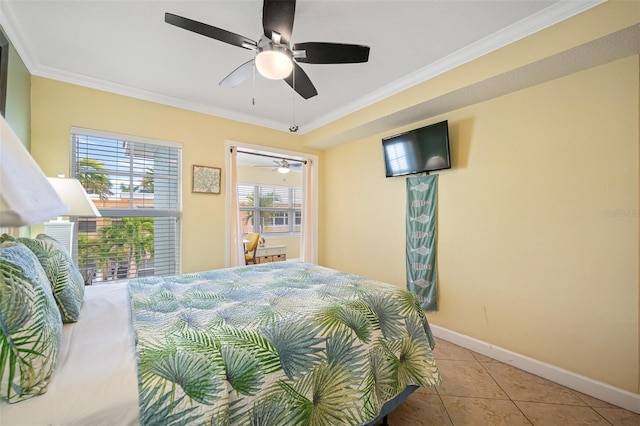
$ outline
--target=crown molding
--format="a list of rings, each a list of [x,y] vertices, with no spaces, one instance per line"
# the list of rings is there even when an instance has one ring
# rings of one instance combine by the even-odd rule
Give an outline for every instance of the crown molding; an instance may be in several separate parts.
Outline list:
[[[302,135],[385,99],[414,86],[494,51],[601,4],[607,0],[562,0],[547,8],[449,55],[421,69],[391,83],[359,99],[316,119],[310,123],[300,126],[297,134]],[[174,107],[282,131],[288,130],[289,123],[268,120],[201,103],[197,103],[134,88],[116,83],[64,71],[55,68],[43,66],[29,53],[31,49],[21,30],[11,5],[7,2],[0,0],[0,23],[31,74],[37,76]]]
[[[28,43],[22,35],[23,33],[20,29],[20,25],[9,3],[2,0],[0,0],[0,25],[8,37],[12,46],[13,46],[24,63],[29,72],[33,74],[33,70],[37,67],[37,62],[30,53],[33,49],[29,49]]]
[[[593,0],[577,1],[563,0],[543,10],[482,39],[420,69],[361,98],[317,119],[305,126],[305,131],[312,131],[359,110],[369,106],[462,65],[499,49],[594,7],[603,3],[608,0]]]
[[[128,86],[91,77],[68,72],[54,68],[41,66],[32,72],[32,75],[102,91],[173,107],[196,112],[245,123],[277,130],[283,130],[290,125],[260,118],[252,115],[244,114],[206,104],[187,101],[183,99],[158,94],[154,92],[139,89]]]

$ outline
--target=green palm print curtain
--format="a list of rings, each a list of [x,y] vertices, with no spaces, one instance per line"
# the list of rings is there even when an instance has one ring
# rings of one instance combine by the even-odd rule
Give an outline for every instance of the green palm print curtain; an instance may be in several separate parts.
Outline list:
[[[437,274],[436,259],[437,191],[437,175],[429,175],[425,176],[407,177],[406,256],[407,288],[416,295],[423,308],[427,310],[437,310]]]

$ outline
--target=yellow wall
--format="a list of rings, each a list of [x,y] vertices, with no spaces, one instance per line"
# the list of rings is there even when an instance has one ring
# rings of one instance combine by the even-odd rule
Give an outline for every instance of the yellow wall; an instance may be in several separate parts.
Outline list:
[[[439,235],[440,311],[428,314],[430,322],[635,393],[639,393],[638,200],[639,68],[637,55],[491,100],[344,145],[322,153],[319,168],[319,263],[404,286],[404,224],[405,180],[384,178],[380,137],[444,119],[450,120],[454,169],[440,173],[439,202]],[[175,141],[184,143],[183,272],[224,266],[225,255],[224,195],[191,194],[190,166],[196,163],[224,168],[224,139],[299,151],[306,145],[458,89],[596,39],[638,23],[638,2],[611,1],[306,135],[292,135],[36,77],[32,78],[32,153],[48,175],[69,172],[69,127],[74,126]]]
[[[637,394],[640,390],[639,268],[638,234],[639,56],[635,56],[491,100],[368,137],[326,151],[321,169],[321,193],[325,195],[320,212],[320,264],[405,286],[404,247],[405,179],[384,179],[381,137],[445,119],[450,121],[454,169],[440,173],[439,245],[440,311],[427,314],[432,323]],[[318,129],[303,138],[310,145],[394,113],[627,28],[640,22],[639,2],[611,0],[606,3]]]
[[[49,177],[62,173],[69,175],[70,137],[69,133],[72,126],[183,143],[183,205],[182,238],[183,242],[182,271],[186,273],[225,266],[225,157],[225,140],[240,141],[257,145],[265,145],[281,149],[317,153],[310,150],[301,149],[294,135],[144,101],[33,76],[31,98],[31,118],[32,122],[31,153]],[[193,164],[221,167],[223,174],[222,190],[220,195],[192,193],[191,168]]]
[[[454,169],[440,172],[438,222],[439,312],[428,314],[430,322],[638,394],[638,113],[638,57],[634,56],[433,118],[415,126],[449,119]],[[385,178],[380,138],[393,131],[328,150],[323,161],[330,172],[322,175],[332,202],[324,204],[321,216],[326,232],[321,251],[322,264],[405,286],[405,178]],[[371,235],[365,244],[356,235]]]
[[[306,145],[311,146],[320,141],[361,126],[365,127],[376,120],[386,120],[390,115],[472,85],[537,62],[638,24],[640,20],[640,3],[636,0],[609,0],[602,4],[566,20],[446,72],[344,117],[303,136]],[[390,128],[389,135],[394,132]]]

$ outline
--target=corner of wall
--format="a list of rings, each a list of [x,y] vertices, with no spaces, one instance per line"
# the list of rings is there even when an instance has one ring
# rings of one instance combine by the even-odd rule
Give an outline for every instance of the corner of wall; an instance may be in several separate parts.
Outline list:
[[[9,42],[9,49],[6,105],[5,118],[13,130],[28,150],[30,149],[31,133],[31,75],[25,64],[17,52],[8,36]],[[4,30],[0,26],[0,30],[5,34]]]

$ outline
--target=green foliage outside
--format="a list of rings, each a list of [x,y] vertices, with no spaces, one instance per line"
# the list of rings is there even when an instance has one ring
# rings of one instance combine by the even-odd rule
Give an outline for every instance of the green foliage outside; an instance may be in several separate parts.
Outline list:
[[[281,201],[279,194],[272,192],[263,195],[259,197],[258,203],[259,207],[264,208],[269,208],[274,207],[275,203]],[[278,212],[272,211],[261,211],[260,217],[262,225],[265,221],[270,223],[272,218],[276,216]],[[247,210],[243,220],[245,225],[251,223],[255,225],[254,218],[254,210]],[[248,201],[246,205],[249,206],[255,206],[254,194],[248,194],[247,197]]]
[[[131,185],[121,184],[120,187],[121,192],[126,192],[133,193],[137,192],[142,193],[154,193],[154,177],[153,179],[154,169],[147,169],[143,178],[140,185]]]
[[[78,167],[77,178],[85,189],[88,194],[98,194],[101,201],[106,201],[110,195],[114,193],[110,191],[112,184],[104,170],[104,164],[98,160],[92,159],[83,159],[78,162]]]
[[[84,234],[78,235],[78,258],[79,266],[88,284],[93,276],[100,272],[103,280],[110,278],[134,278],[138,269],[142,263],[143,259],[153,259],[154,251],[154,219],[146,217],[122,217],[124,218],[100,219],[103,225],[98,227],[96,234],[92,235]],[[78,163],[79,170],[77,177],[88,193],[99,195],[100,199],[105,202],[113,194],[110,189],[112,184],[104,169],[104,165],[98,160],[92,159],[83,159]],[[140,185],[134,185],[132,192],[153,193],[153,169],[148,169]],[[132,188],[121,184],[121,190],[125,191]]]

